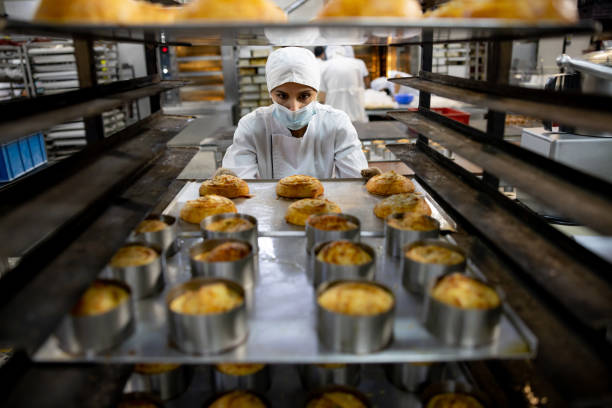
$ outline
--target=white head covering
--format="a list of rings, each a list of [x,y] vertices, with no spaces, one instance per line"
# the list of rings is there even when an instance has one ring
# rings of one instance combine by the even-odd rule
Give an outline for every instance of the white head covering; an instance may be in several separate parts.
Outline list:
[[[293,82],[311,87],[318,91],[320,84],[320,69],[317,60],[312,52],[304,48],[296,47],[287,47],[276,50],[269,55],[266,65],[266,76],[268,91],[270,92],[275,88],[289,82]]]
[[[332,59],[337,56],[346,56],[346,51],[345,47],[341,46],[330,46],[326,47],[325,53],[328,59]]]

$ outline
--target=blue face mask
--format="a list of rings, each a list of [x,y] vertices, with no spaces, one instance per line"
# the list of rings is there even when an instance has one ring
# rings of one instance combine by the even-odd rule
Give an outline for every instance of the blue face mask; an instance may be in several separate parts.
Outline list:
[[[291,130],[298,130],[306,127],[315,114],[315,104],[313,101],[304,107],[296,111],[292,111],[285,107],[275,102],[274,103],[274,110],[273,115],[281,124]]]

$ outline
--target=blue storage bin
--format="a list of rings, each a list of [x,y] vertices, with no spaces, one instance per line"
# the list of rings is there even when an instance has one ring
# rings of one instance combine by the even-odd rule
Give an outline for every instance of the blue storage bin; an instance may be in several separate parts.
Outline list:
[[[44,140],[42,133],[36,133],[13,142],[0,146],[0,182],[6,182],[14,179],[47,162],[47,157]]]

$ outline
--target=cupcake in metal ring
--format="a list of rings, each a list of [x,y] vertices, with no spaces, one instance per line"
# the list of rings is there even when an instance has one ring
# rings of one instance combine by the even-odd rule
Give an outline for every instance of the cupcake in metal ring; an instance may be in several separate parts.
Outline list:
[[[353,282],[344,282],[333,286],[319,295],[318,300],[319,305],[329,311],[346,315],[363,316],[369,316],[381,314],[389,311],[394,305],[394,299],[392,295],[378,286],[369,283]]]
[[[100,315],[114,309],[129,298],[129,294],[126,290],[119,286],[102,281],[96,281],[91,285],[81,297],[77,303],[73,308],[71,312],[72,315],[78,317]]]
[[[366,186],[367,191],[376,195],[387,196],[404,193],[412,193],[415,189],[414,184],[407,178],[392,171],[372,177],[367,183]]]
[[[321,182],[317,178],[304,175],[295,175],[293,176],[285,177],[278,182],[276,189],[277,194],[282,197],[291,198],[316,198],[320,196],[324,193],[324,188]]]
[[[233,290],[223,283],[213,283],[201,286],[198,290],[189,290],[173,299],[170,304],[170,309],[177,313],[192,315],[225,313],[240,306],[244,303],[244,299],[240,294]]]
[[[417,262],[429,264],[437,264],[450,266],[462,263],[465,261],[465,256],[461,253],[452,249],[433,244],[426,244],[422,245],[418,245],[412,246],[405,252],[405,256],[410,259]]]
[[[495,290],[483,283],[459,273],[454,273],[441,278],[432,290],[431,295],[434,299],[452,306],[464,309],[492,309],[498,307],[501,302],[499,297]]]
[[[216,399],[212,404],[208,405],[208,408],[267,408],[266,404],[257,396],[254,393],[238,390],[226,394]]]
[[[213,248],[212,250],[200,253],[194,256],[193,259],[204,262],[233,262],[242,259],[250,254],[251,250],[248,245],[238,242],[225,242]]]
[[[294,202],[290,205],[287,211],[285,218],[288,223],[300,226],[305,226],[307,219],[312,215],[326,213],[341,213],[340,207],[332,201],[319,199],[305,199]]]
[[[196,224],[200,224],[203,219],[209,216],[224,213],[237,213],[237,210],[233,202],[228,198],[213,194],[200,197],[195,200],[187,201],[180,212],[180,218],[189,223]]]
[[[215,221],[205,226],[205,230],[213,232],[222,232],[231,233],[247,231],[253,228],[255,225],[247,219],[243,218],[235,217],[229,217],[231,218],[226,218]]]
[[[134,230],[136,234],[139,234],[151,232],[158,232],[163,230],[169,227],[167,223],[159,219],[146,219],[141,222]]]
[[[387,218],[389,215],[397,213],[413,213],[427,215],[431,215],[431,209],[423,197],[423,196],[417,193],[406,193],[402,194],[397,194],[386,198],[378,203],[374,208],[374,212],[377,217],[383,219]]]
[[[119,249],[111,259],[110,266],[114,268],[118,268],[137,267],[147,265],[159,258],[159,253],[152,248],[141,245],[128,245],[130,246],[125,246]]]
[[[317,258],[319,261],[338,265],[359,265],[366,264],[372,261],[372,256],[360,246],[350,241],[335,241],[324,246],[318,253]]]
[[[229,198],[248,197],[250,192],[248,185],[245,181],[235,176],[227,174],[223,174],[217,176],[212,179],[204,181],[201,185],[199,191],[200,196],[204,196],[214,194]]]
[[[355,393],[343,390],[341,388],[335,389],[331,388],[329,391],[320,393],[311,399],[310,399],[305,408],[367,408],[370,404],[366,404],[365,397],[356,395]]]

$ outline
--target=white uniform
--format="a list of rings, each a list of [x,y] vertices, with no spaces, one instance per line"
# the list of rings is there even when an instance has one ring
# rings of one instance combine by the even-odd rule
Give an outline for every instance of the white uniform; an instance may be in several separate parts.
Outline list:
[[[316,103],[316,113],[310,121],[303,138],[294,138],[288,129],[280,124],[273,115],[274,106],[259,108],[241,119],[234,135],[233,143],[227,151],[223,161],[223,167],[233,170],[239,177],[248,179],[259,178],[280,178],[298,174],[310,175],[319,178],[361,178],[360,171],[368,167],[367,161],[361,149],[361,145],[355,129],[346,114],[328,106]]]

